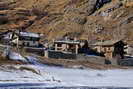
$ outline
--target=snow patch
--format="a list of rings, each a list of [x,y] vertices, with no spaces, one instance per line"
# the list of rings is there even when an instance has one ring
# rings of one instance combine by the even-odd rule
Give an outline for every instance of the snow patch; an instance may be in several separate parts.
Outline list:
[[[14,52],[10,52],[9,54],[9,58],[16,61],[20,61],[27,62],[27,60],[22,56],[18,53]]]

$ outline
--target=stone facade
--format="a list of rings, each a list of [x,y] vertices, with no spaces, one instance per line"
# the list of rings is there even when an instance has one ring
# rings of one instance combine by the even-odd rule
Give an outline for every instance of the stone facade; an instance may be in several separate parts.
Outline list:
[[[119,52],[116,52],[119,51],[120,48],[122,50],[122,54],[124,54],[124,43],[121,41],[117,40],[114,40],[110,41],[98,42],[92,45],[94,46],[93,49],[100,53],[103,53],[107,59],[113,59],[113,57],[117,54],[119,54]],[[118,49],[119,50],[117,50],[117,49]]]
[[[79,41],[69,40],[60,40],[58,41],[54,41],[54,47],[55,45],[54,49],[55,47],[55,51],[59,51],[63,52],[72,53],[78,54],[78,50],[80,43]]]

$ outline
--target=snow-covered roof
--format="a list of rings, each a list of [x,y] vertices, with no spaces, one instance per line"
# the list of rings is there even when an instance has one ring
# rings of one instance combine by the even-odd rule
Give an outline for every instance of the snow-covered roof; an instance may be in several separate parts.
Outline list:
[[[39,38],[40,36],[41,35],[37,33],[27,32],[20,32],[19,35],[21,36],[30,37],[34,37]]]
[[[58,41],[54,41],[54,43],[58,43],[67,44],[80,44],[80,42],[79,41],[69,40],[56,40]]]

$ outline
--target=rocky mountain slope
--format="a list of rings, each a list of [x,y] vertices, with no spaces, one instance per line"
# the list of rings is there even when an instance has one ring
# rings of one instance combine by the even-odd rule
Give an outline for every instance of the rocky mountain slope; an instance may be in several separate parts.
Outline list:
[[[59,38],[64,36],[67,35],[74,37],[78,37],[82,39],[97,40],[121,39],[132,41],[133,39],[133,29],[132,31],[133,25],[133,1],[129,0],[25,0],[27,1],[21,0],[0,0],[0,31],[2,31],[10,29],[25,29],[28,31],[44,33],[48,39]]]

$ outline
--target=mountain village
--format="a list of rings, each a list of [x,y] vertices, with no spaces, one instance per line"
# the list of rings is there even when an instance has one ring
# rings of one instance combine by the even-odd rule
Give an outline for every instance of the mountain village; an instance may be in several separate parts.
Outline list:
[[[93,63],[101,64],[114,65],[129,66],[133,66],[133,46],[123,41],[122,39],[118,40],[97,41],[97,42],[90,43],[86,40],[82,40],[75,38],[77,37],[73,38],[67,36],[63,37],[60,39],[54,39],[53,42],[43,41],[44,35],[39,33],[28,32],[19,30],[13,30],[15,31],[8,30],[10,31],[2,32],[0,34],[0,45],[1,43],[0,50],[4,54],[6,50],[6,53],[5,57],[9,58],[10,52],[17,52],[21,55],[26,55],[26,53],[28,53],[47,58],[50,60],[51,58],[56,60],[57,59],[76,60],[87,60]]]
[[[0,0],[0,89],[133,89],[133,0]]]

